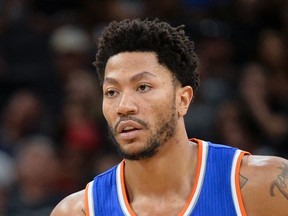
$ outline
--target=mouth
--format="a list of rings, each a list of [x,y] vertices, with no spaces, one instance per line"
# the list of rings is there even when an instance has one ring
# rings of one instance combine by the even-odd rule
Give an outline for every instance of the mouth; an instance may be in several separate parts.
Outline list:
[[[136,138],[140,130],[144,128],[140,124],[136,122],[131,120],[126,120],[128,121],[122,121],[118,124],[116,128],[116,132],[122,139],[129,140]]]
[[[123,129],[120,133],[126,133],[137,130],[141,130],[138,128],[137,128],[130,126],[128,126],[124,128]]]
[[[138,123],[132,120],[127,120],[125,121],[120,121],[116,126],[116,132],[119,133],[127,133],[133,131],[142,129],[142,126]]]

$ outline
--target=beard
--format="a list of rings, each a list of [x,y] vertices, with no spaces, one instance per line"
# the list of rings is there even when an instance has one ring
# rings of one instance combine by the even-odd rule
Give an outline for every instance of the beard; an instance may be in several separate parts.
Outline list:
[[[158,120],[155,125],[155,130],[150,136],[145,147],[140,150],[136,152],[132,152],[126,151],[122,148],[115,138],[115,130],[108,126],[109,136],[119,155],[124,159],[136,161],[138,160],[147,159],[152,157],[158,152],[159,148],[167,142],[170,138],[174,136],[176,127],[176,110],[174,102],[168,115],[161,115],[161,119],[157,117]],[[143,126],[144,129],[148,129],[151,128],[149,123],[148,123],[133,116],[122,117],[119,122],[123,120],[132,120]]]

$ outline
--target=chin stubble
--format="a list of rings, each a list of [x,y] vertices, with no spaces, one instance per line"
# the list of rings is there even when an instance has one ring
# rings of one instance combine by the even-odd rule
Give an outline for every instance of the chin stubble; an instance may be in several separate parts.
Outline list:
[[[109,137],[116,149],[119,155],[124,159],[136,161],[150,158],[154,156],[158,152],[159,148],[169,140],[175,134],[176,122],[176,111],[175,104],[173,103],[169,117],[164,120],[162,120],[166,118],[164,116],[157,121],[157,129],[150,137],[147,142],[147,146],[140,151],[131,153],[122,149],[120,145],[115,138],[116,129],[120,122],[124,120],[131,120],[136,122],[142,125],[144,129],[149,129],[150,125],[146,122],[132,116],[122,117],[117,123],[114,128],[108,127]]]

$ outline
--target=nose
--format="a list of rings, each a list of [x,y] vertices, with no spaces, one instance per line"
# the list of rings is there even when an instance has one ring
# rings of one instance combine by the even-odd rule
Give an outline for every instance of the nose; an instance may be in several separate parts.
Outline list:
[[[138,107],[132,95],[128,93],[123,93],[119,103],[117,107],[117,114],[121,116],[132,115],[137,113],[138,111]]]

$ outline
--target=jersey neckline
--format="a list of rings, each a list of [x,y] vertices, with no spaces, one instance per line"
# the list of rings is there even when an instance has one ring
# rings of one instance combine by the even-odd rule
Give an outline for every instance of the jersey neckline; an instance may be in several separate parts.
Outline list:
[[[202,186],[204,179],[205,172],[207,160],[208,148],[208,143],[204,141],[196,139],[191,139],[191,141],[197,142],[198,146],[198,161],[195,181],[192,190],[186,203],[179,214],[179,216],[186,216],[190,215],[199,198]],[[126,190],[125,188],[124,173],[125,162],[124,160],[117,166],[116,177],[117,193],[119,202],[124,215],[129,216],[136,216],[129,203]]]

